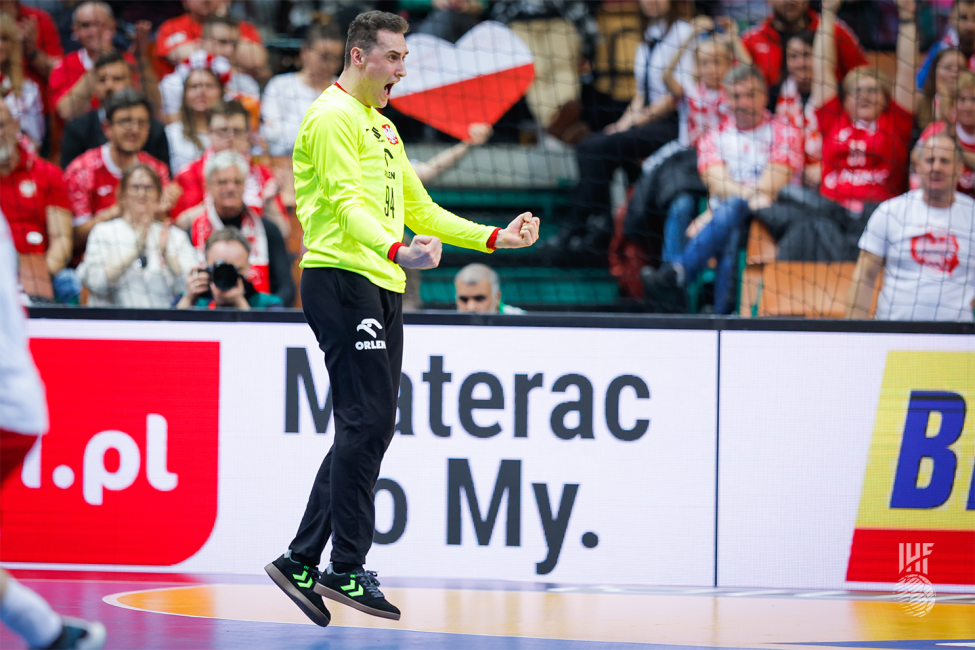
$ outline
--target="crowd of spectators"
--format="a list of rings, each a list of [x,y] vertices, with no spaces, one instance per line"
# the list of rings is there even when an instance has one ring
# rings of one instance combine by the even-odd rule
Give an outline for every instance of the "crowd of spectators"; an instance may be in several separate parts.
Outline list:
[[[737,308],[738,258],[755,219],[772,234],[781,261],[858,262],[851,295],[884,272],[879,316],[971,319],[975,265],[971,213],[929,195],[947,173],[959,193],[975,192],[975,66],[975,1],[955,0],[945,29],[920,66],[915,0],[896,0],[897,34],[893,79],[864,51],[852,29],[837,17],[843,0],[824,0],[813,9],[807,0],[755,2],[659,0],[585,2],[558,0],[416,0],[366,3],[418,14],[413,30],[455,42],[483,19],[506,23],[530,47],[536,75],[523,104],[535,125],[539,147],[560,139],[578,160],[579,181],[567,212],[551,225],[545,256],[561,265],[604,263],[614,232],[642,247],[649,263],[640,274],[647,310],[684,311],[687,289],[709,266],[715,269],[714,311],[728,314]],[[15,234],[25,289],[33,300],[120,306],[268,308],[295,304],[292,234],[290,156],[305,111],[339,75],[344,63],[344,26],[362,6],[309,2],[336,12],[310,14],[300,3],[182,0],[182,13],[167,16],[139,3],[0,0],[0,207]],[[505,129],[474,124],[467,139],[427,162],[411,161],[427,181]],[[458,294],[500,303],[496,277],[476,268],[457,280]],[[287,65],[263,45],[283,24],[302,44]],[[621,42],[606,15],[633,15],[640,27],[628,63]],[[614,220],[611,185],[619,168],[634,182],[623,220]],[[631,90],[628,104],[597,90],[600,74]],[[928,305],[931,295],[964,302],[908,314],[903,304]],[[235,270],[235,285],[213,284],[216,267]],[[958,174],[933,159],[949,148]],[[892,208],[886,203],[910,189],[917,198]],[[622,64],[632,71],[627,81],[614,72]]]

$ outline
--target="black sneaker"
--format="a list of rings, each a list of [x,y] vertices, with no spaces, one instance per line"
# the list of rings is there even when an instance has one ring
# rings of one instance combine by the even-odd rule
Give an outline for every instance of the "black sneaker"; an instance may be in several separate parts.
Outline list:
[[[82,650],[99,650],[104,646],[106,639],[106,628],[101,622],[90,622],[71,617],[62,617],[62,632],[56,640],[45,648],[51,649]]]
[[[301,609],[304,614],[316,624],[325,628],[330,622],[330,614],[321,597],[313,589],[314,584],[321,574],[316,568],[309,567],[291,559],[291,550],[265,567],[265,571],[278,587]]]
[[[644,290],[645,305],[649,311],[657,313],[686,313],[686,295],[681,270],[669,263],[665,263],[659,269],[655,270],[648,266],[643,267],[640,274]]]
[[[347,573],[334,573],[331,563],[325,572],[322,572],[314,588],[315,592],[335,601],[352,607],[365,613],[379,617],[394,620],[400,620],[400,610],[388,602],[378,587],[380,583],[376,578],[377,573],[373,571],[365,571],[360,567]]]

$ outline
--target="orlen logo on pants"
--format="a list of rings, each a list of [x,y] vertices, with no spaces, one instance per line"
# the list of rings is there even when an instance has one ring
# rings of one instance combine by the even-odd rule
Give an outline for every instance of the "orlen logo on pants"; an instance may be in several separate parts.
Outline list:
[[[88,564],[173,565],[193,556],[208,539],[216,519],[217,497],[219,381],[219,342],[166,342],[36,339],[30,345],[47,390],[51,429],[30,452],[20,473],[8,479],[0,498],[3,515],[0,560],[11,562],[46,562]]]
[[[930,554],[932,559],[919,571],[934,584],[975,585],[975,423],[968,408],[975,403],[975,353],[892,351],[888,353],[848,565],[847,580],[853,582],[898,582],[907,566]]]

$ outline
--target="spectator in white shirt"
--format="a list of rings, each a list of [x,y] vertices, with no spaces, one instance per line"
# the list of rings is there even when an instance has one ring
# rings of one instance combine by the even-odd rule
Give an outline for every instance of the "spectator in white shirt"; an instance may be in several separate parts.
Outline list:
[[[36,82],[24,75],[23,68],[23,51],[16,22],[13,16],[0,12],[0,97],[10,110],[15,120],[19,122],[21,131],[29,137],[35,148],[39,148],[44,136],[46,124],[44,119],[42,101],[39,87]]]
[[[334,25],[314,25],[307,30],[299,56],[302,68],[297,72],[281,74],[272,78],[266,86],[261,104],[262,133],[268,144],[270,156],[290,156],[302,121],[307,110],[325,89],[332,85],[342,68],[345,45],[343,36]]]
[[[206,68],[191,71],[187,78],[183,91],[183,97],[178,120],[167,125],[166,130],[170,153],[170,169],[177,175],[182,167],[200,157],[211,144],[208,125],[210,112],[215,105],[223,99],[223,86],[217,74]]]
[[[883,272],[883,285],[877,304],[876,319],[888,320],[943,321],[972,321],[975,298],[975,199],[955,191],[963,166],[962,151],[956,141],[945,132],[919,141],[913,156],[922,188],[883,202],[870,217],[859,244],[861,250],[849,291],[847,317],[863,319],[868,317],[877,277]]]
[[[162,102],[162,110],[167,122],[179,119],[180,105],[184,83],[191,71],[205,67],[211,69],[219,76],[224,86],[225,100],[244,97],[260,98],[260,86],[254,78],[237,70],[236,50],[240,37],[238,22],[230,16],[218,17],[213,15],[204,23],[200,43],[202,49],[192,54],[187,61],[179,64],[174,72],[163,78],[159,85]]]
[[[144,308],[169,308],[185,288],[185,278],[189,271],[197,266],[200,259],[185,232],[155,218],[159,212],[162,189],[161,180],[151,168],[142,164],[135,164],[125,169],[119,187],[119,202],[122,217],[97,224],[90,233],[85,258],[78,270],[82,283],[91,291],[87,305]]]

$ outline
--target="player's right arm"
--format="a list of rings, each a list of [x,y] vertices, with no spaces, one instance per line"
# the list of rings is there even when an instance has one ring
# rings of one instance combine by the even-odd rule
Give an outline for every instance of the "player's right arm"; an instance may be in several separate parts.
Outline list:
[[[322,111],[318,116],[315,124],[305,131],[308,142],[308,150],[321,188],[341,229],[361,244],[383,257],[388,257],[393,246],[400,242],[382,226],[376,216],[369,213],[365,206],[365,192],[360,157],[360,127],[356,120],[342,111]]]

